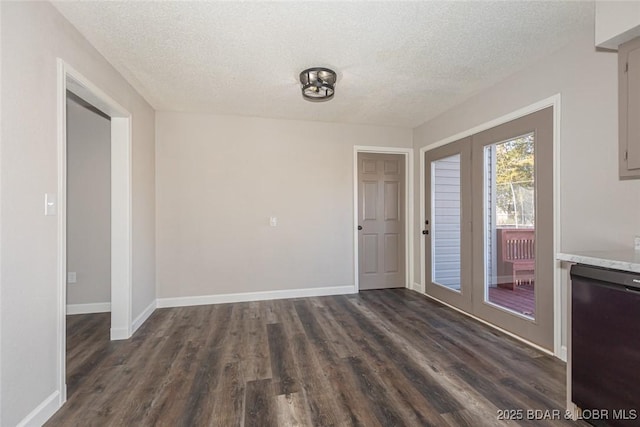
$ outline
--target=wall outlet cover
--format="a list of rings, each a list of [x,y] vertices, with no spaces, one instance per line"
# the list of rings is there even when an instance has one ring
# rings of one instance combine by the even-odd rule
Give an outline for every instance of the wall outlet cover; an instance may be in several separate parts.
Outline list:
[[[76,272],[68,272],[67,275],[67,283],[71,284],[72,283],[76,283],[77,281],[77,276]]]
[[[640,236],[635,236],[634,241],[634,247],[636,251],[640,251]]]

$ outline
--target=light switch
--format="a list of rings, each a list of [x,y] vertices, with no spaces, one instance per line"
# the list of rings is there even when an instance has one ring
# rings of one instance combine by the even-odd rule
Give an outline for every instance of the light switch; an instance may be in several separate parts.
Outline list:
[[[57,197],[56,193],[46,193],[45,196],[45,216],[53,216],[57,215]]]
[[[67,283],[71,284],[77,282],[77,276],[76,272],[68,272],[67,274],[68,278],[67,279]]]
[[[277,225],[277,217],[273,216],[271,216],[270,219],[270,226],[272,227],[276,227]]]

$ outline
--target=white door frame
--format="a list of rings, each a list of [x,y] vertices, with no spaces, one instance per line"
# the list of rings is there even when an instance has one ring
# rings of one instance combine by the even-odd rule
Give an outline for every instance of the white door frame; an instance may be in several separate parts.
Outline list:
[[[358,238],[359,234],[357,228],[359,222],[358,199],[358,153],[395,154],[400,154],[404,155],[405,161],[405,266],[405,287],[410,288],[414,281],[413,274],[414,267],[413,240],[413,220],[414,214],[413,171],[414,167],[413,160],[413,148],[388,147],[372,146],[361,146],[355,145],[354,150],[353,162],[354,220],[353,226],[354,234],[354,292],[359,292],[359,263]]]
[[[67,192],[67,141],[66,94],[68,90],[107,114],[111,117],[111,325],[110,338],[114,340],[130,338],[132,331],[132,245],[131,157],[132,147],[131,124],[132,118],[130,113],[99,88],[58,57],[57,62],[57,128],[58,178],[57,189],[58,193],[57,278],[58,310],[57,338],[58,344],[58,386],[61,397],[61,404],[66,401],[66,272],[67,253],[66,230],[67,214],[66,210]]]
[[[553,355],[564,361],[567,359],[567,348],[562,343],[562,330],[563,326],[562,315],[563,306],[562,301],[562,286],[563,278],[561,264],[557,259],[557,255],[560,251],[561,239],[561,207],[560,188],[561,176],[560,171],[561,125],[561,96],[559,93],[552,96],[480,125],[421,148],[419,152],[420,157],[419,162],[420,173],[419,178],[420,224],[424,224],[426,218],[425,205],[425,184],[424,175],[426,170],[425,159],[426,152],[463,138],[467,137],[549,107],[553,107],[553,175],[554,209],[553,217],[554,231],[553,243],[554,249],[554,292],[554,344]],[[426,280],[425,273],[425,239],[421,237],[420,246],[420,263],[421,285],[415,284],[426,296],[425,289]],[[550,352],[509,332],[469,314],[464,313],[508,334],[548,353]]]

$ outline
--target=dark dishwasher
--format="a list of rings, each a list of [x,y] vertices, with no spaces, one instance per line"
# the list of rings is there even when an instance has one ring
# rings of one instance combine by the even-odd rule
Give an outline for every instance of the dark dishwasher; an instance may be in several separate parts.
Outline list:
[[[640,274],[587,266],[578,264],[571,267],[572,329],[571,333],[572,391],[572,401],[583,409],[584,419],[596,426],[640,426]]]

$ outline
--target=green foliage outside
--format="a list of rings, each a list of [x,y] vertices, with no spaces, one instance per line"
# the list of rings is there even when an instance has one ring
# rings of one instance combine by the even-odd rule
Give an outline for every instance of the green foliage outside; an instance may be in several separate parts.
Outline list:
[[[534,135],[530,134],[495,145],[496,155],[496,197],[498,225],[521,226],[531,226],[535,225],[534,180]]]

